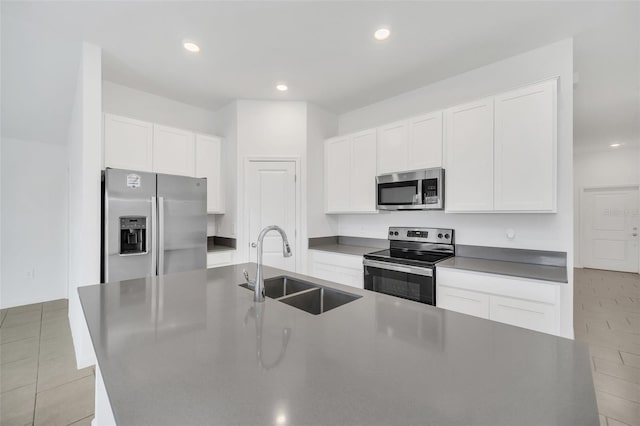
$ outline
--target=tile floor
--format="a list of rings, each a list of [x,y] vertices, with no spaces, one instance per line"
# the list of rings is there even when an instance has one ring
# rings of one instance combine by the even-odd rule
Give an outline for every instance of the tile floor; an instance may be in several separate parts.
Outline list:
[[[68,319],[66,299],[0,310],[0,426],[27,425],[90,425],[94,411],[94,387],[95,377],[93,368],[77,370]]]
[[[0,310],[0,425],[89,425],[93,417],[94,403],[94,371],[90,368],[77,371],[67,315],[67,304],[64,299],[50,302]],[[576,269],[575,274],[574,320],[576,340],[588,342],[592,357],[592,367],[601,425],[612,426],[640,426],[640,275],[585,269]]]
[[[640,426],[640,276],[636,274],[584,269],[576,269],[574,280],[574,321],[575,339],[589,343],[592,360],[592,368],[601,425],[614,426],[627,425]]]

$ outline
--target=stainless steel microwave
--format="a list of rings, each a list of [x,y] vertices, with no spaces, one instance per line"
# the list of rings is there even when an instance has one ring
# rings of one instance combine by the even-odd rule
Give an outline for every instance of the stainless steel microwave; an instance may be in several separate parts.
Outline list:
[[[380,210],[440,210],[444,209],[444,169],[440,168],[425,169],[403,172],[381,175],[376,177],[377,185],[377,208]]]

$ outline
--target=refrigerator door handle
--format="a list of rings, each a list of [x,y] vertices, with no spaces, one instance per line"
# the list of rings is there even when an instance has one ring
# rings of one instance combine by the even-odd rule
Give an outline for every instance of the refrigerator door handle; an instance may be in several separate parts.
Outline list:
[[[151,196],[151,201],[150,235],[151,245],[151,276],[157,276],[157,260],[158,252],[157,243],[158,245],[157,238],[158,234],[157,229],[157,200],[155,196]]]
[[[159,244],[158,253],[158,275],[164,275],[164,254],[165,246],[164,235],[165,231],[164,220],[165,213],[164,212],[164,197],[158,197],[158,240]]]

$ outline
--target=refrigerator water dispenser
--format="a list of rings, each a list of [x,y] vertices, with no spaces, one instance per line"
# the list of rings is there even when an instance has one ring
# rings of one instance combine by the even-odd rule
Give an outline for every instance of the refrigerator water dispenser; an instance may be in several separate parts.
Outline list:
[[[147,218],[140,216],[130,216],[126,217],[120,217],[120,255],[143,254],[147,252],[146,241],[146,224]]]

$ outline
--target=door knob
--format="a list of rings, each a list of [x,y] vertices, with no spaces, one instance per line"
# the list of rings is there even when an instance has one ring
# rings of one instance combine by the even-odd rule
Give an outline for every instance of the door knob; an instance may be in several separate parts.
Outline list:
[[[251,247],[254,248],[258,247],[257,246],[257,245],[254,241],[252,244],[251,242]]]

